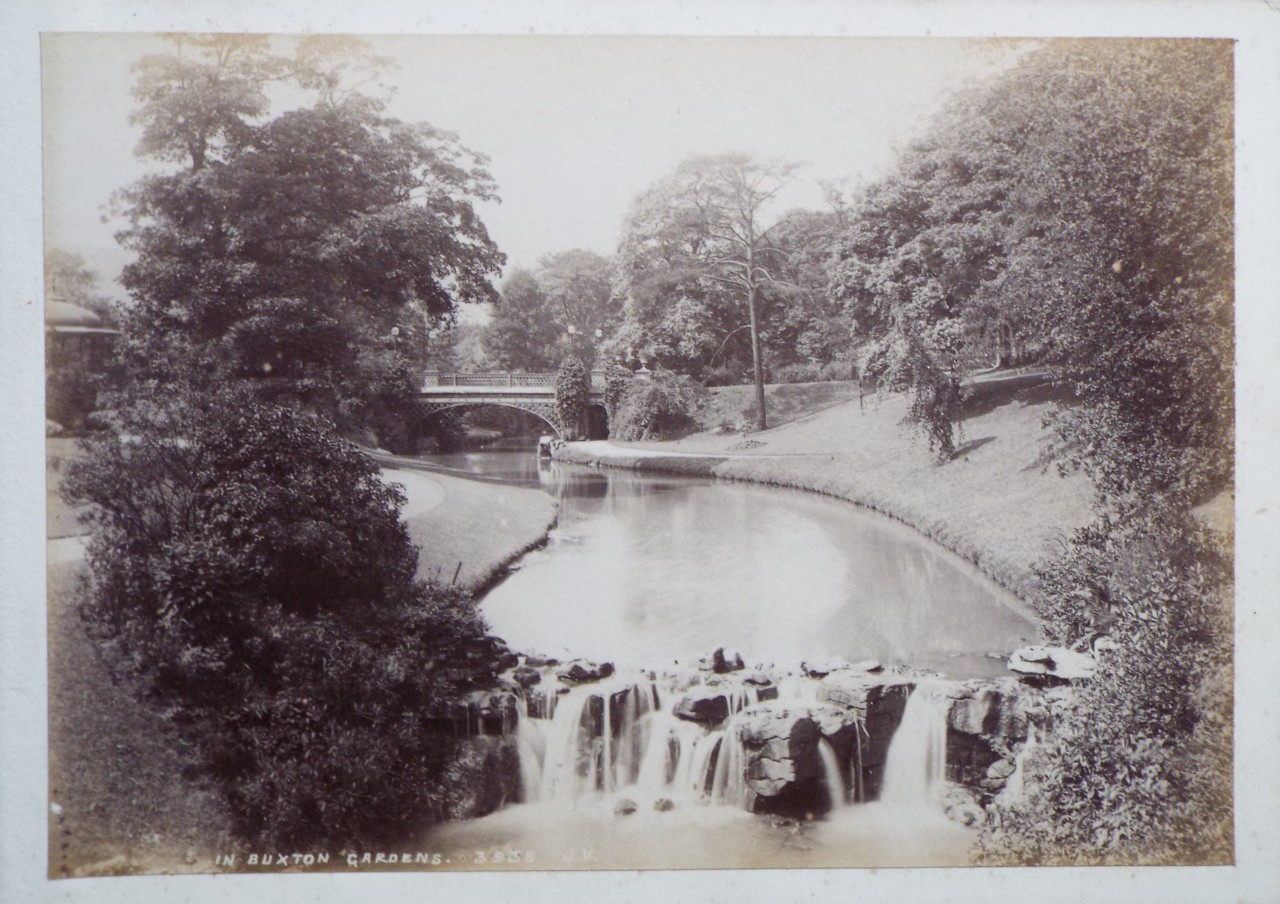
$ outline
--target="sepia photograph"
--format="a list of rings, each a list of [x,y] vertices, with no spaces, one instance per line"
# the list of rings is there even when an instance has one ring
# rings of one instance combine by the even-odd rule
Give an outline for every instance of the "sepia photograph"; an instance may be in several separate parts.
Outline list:
[[[166,876],[162,901],[205,880],[293,882],[450,882],[455,893],[532,874],[660,876],[704,900],[744,900],[753,883],[897,877],[921,900],[943,896],[950,876],[1028,882],[1053,901],[1073,882],[1209,882],[1241,901],[1267,900],[1238,877],[1275,838],[1274,782],[1244,764],[1275,731],[1274,690],[1241,683],[1242,649],[1275,635],[1274,586],[1258,585],[1255,551],[1266,494],[1245,485],[1266,376],[1242,368],[1260,336],[1239,266],[1258,240],[1242,164],[1257,103],[1246,83],[1258,50],[1230,30],[1039,34],[603,29],[244,27],[212,17],[201,28],[40,27],[38,45],[39,174],[37,320],[43,334],[42,435],[27,451],[44,471],[43,565],[27,564],[44,589],[21,645],[40,651],[36,783],[44,782],[44,823],[21,830],[42,863],[32,900]]]

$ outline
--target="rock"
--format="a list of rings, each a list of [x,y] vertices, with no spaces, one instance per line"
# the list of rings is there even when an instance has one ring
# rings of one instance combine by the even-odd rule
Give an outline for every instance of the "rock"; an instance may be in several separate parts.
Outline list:
[[[616,803],[613,811],[615,815],[622,816],[634,814],[639,808],[634,800],[624,798]]]
[[[988,778],[1004,780],[1015,771],[1015,765],[1012,761],[1005,759],[1001,759],[992,763],[987,770]]]
[[[542,679],[542,673],[536,669],[526,666],[520,666],[515,669],[512,677],[516,684],[523,689],[527,690],[531,687],[540,683]]]
[[[854,742],[856,714],[830,705],[800,705],[766,704],[744,711],[735,719],[742,745],[748,810],[809,818],[831,807],[831,793],[826,784],[820,745],[829,744],[842,771],[847,770]],[[842,795],[843,787],[834,791]]]
[[[611,676],[614,672],[614,665],[608,662],[597,664],[584,660],[574,660],[565,667],[557,672],[557,677],[564,681],[580,683],[602,680]]]
[[[712,655],[712,671],[718,674],[723,674],[742,670],[746,667],[742,657],[738,652],[727,655],[723,648],[718,648]]]
[[[850,667],[851,670],[871,673],[877,673],[883,671],[883,665],[878,661],[873,659],[869,659],[853,663]]]
[[[800,667],[802,672],[806,677],[815,678],[824,678],[830,671],[824,663],[810,663],[806,661],[801,663]]]
[[[742,678],[744,684],[755,686],[768,686],[774,683],[772,677],[761,671],[755,671]]]
[[[713,687],[692,687],[681,699],[675,709],[675,714],[678,718],[707,725],[717,724],[727,719],[731,711],[728,698],[724,689]]]
[[[758,688],[757,693],[757,698],[758,702],[765,702],[779,699],[779,690],[777,686],[767,686]]]
[[[854,670],[844,670],[824,677],[817,691],[818,700],[855,710],[860,714],[865,714],[868,691],[877,683],[865,674]]]
[[[544,657],[536,655],[526,655],[524,658],[524,665],[535,668],[552,666],[553,667],[559,665],[559,660],[555,658]]]
[[[674,802],[669,798],[659,798],[654,801],[653,808],[656,811],[663,812],[672,811],[675,807]]]
[[[1095,673],[1097,664],[1093,654],[1078,652],[1062,647],[1037,646],[1021,647],[1011,655],[1008,661],[1008,668],[1018,674],[1037,676],[1046,676],[1067,681],[1088,679]]]

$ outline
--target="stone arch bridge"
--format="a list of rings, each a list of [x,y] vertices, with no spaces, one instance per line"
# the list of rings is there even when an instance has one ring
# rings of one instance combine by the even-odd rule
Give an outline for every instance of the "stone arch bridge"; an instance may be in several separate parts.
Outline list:
[[[416,404],[422,418],[460,416],[484,405],[518,409],[538,417],[560,437],[576,432],[593,439],[608,437],[608,426],[604,402],[605,394],[605,377],[603,373],[591,373],[589,396],[582,424],[574,432],[561,423],[555,405],[555,373],[442,373],[430,371],[423,373]]]

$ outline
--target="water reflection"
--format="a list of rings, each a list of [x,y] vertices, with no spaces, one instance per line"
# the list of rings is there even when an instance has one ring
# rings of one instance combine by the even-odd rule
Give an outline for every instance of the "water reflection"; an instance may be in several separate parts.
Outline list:
[[[1035,629],[1016,599],[962,561],[905,526],[877,514],[812,494],[700,479],[651,476],[541,462],[528,450],[431,457],[434,465],[546,490],[560,499],[561,517],[545,548],[527,555],[516,572],[488,593],[481,608],[492,629],[516,649],[548,655],[608,658],[621,665],[660,667],[675,661],[687,663],[721,645],[741,651],[748,660],[788,665],[838,656],[931,668],[956,678],[1000,674],[1004,663],[988,654],[1004,654],[1034,637]]]

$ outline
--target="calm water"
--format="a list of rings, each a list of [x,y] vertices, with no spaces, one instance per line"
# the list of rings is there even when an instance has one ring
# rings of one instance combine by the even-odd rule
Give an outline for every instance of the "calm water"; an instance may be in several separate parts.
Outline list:
[[[845,503],[808,493],[702,479],[672,478],[538,462],[527,439],[515,450],[427,457],[432,466],[488,479],[540,487],[560,500],[561,517],[545,548],[525,556],[513,574],[489,592],[481,607],[494,632],[519,651],[612,660],[620,666],[662,667],[675,661],[687,664],[721,646],[740,651],[748,662],[786,666],[838,656],[934,669],[952,678],[1003,674],[1005,654],[1035,637],[1035,626],[1016,599],[965,562],[898,522]]]

